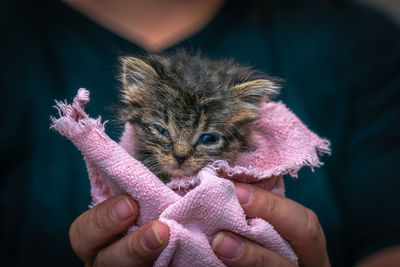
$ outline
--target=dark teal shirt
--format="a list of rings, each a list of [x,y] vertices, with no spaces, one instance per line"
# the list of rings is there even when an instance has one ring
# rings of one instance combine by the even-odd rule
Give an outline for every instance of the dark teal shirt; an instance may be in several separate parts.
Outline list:
[[[212,58],[231,57],[241,63],[247,64],[273,76],[284,79],[282,93],[278,98],[297,114],[309,128],[332,142],[333,155],[322,159],[326,164],[313,173],[308,169],[301,170],[298,180],[286,176],[287,196],[315,211],[325,231],[330,258],[334,266],[349,266],[367,254],[384,247],[400,244],[400,199],[397,194],[400,189],[398,169],[400,158],[400,33],[398,27],[375,11],[352,4],[332,4],[327,1],[286,0],[261,2],[230,1],[209,24],[196,34],[167,50],[183,47],[189,50],[198,50]],[[88,208],[90,201],[90,189],[84,162],[79,152],[69,141],[49,129],[49,116],[55,114],[54,99],[71,99],[80,87],[88,88],[93,96],[87,110],[93,116],[101,115],[104,120],[114,120],[114,114],[110,107],[118,102],[118,56],[127,54],[136,55],[146,53],[143,49],[94,23],[61,2],[48,0],[36,1],[17,0],[3,6],[1,14],[0,87],[4,93],[1,99],[1,242],[2,261],[12,266],[70,266],[81,263],[71,250],[68,239],[69,226],[76,217]],[[116,123],[109,123],[106,132],[116,140],[122,130]]]

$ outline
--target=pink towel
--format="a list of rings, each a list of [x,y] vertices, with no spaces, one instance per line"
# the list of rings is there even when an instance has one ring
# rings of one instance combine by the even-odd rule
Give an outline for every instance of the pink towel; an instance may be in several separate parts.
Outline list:
[[[295,176],[302,166],[317,167],[321,165],[318,156],[324,153],[330,153],[329,142],[319,137],[307,129],[298,118],[281,103],[267,103],[262,106],[259,119],[253,123],[252,152],[240,154],[235,164],[231,167],[226,161],[217,161],[201,170],[195,177],[177,178],[165,185],[156,176],[134,157],[133,129],[127,123],[119,144],[110,139],[104,132],[104,126],[100,117],[96,119],[90,118],[83,110],[85,104],[89,102],[89,92],[81,88],[71,105],[64,102],[56,102],[60,118],[51,118],[53,128],[72,141],[83,154],[88,169],[94,206],[117,193],[129,193],[140,205],[140,216],[130,231],[152,220],[160,220],[170,227],[170,241],[155,263],[155,266],[225,266],[211,250],[210,239],[218,230],[228,230],[254,241],[271,250],[297,263],[297,257],[287,241],[282,238],[267,221],[259,218],[251,219],[247,218],[237,199],[232,180],[247,183],[253,183],[280,195],[284,195],[284,184],[281,175],[288,174]]]

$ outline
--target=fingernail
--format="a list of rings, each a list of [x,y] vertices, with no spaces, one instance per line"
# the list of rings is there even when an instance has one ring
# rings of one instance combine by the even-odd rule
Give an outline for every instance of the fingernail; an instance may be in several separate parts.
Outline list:
[[[241,204],[245,204],[249,202],[251,198],[252,192],[247,188],[240,185],[235,185],[235,189],[237,197],[240,203]]]
[[[133,215],[134,214],[134,210],[131,204],[127,198],[124,198],[116,203],[113,207],[112,210],[112,216],[118,221],[122,221],[127,219]]]
[[[144,247],[149,250],[153,250],[158,248],[162,246],[163,245],[163,241],[160,238],[160,236],[157,230],[154,226],[155,225],[151,225],[145,232],[142,239]]]
[[[212,248],[215,252],[224,257],[233,259],[238,257],[241,255],[242,249],[242,245],[240,241],[235,239],[229,235],[223,234],[224,233],[219,233],[213,241],[212,246]]]

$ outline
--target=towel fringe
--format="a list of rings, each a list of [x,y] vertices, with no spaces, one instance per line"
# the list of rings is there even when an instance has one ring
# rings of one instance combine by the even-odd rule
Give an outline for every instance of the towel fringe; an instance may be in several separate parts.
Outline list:
[[[80,88],[72,104],[68,104],[66,100],[62,101],[55,101],[56,105],[52,106],[58,110],[58,118],[52,116],[50,117],[51,123],[50,129],[53,129],[59,132],[64,136],[73,138],[75,136],[82,134],[82,132],[89,130],[93,130],[97,132],[100,136],[104,138],[106,137],[105,130],[105,124],[109,121],[101,122],[101,116],[95,119],[91,118],[86,114],[84,110],[84,106],[90,101],[90,95],[89,91],[83,88]]]
[[[191,190],[193,188],[200,184],[200,178],[197,176],[190,176],[192,177],[176,178],[172,179],[167,185],[169,188],[180,194],[184,194]]]
[[[251,166],[253,165],[245,166],[239,166],[237,165],[233,167],[229,165],[227,161],[221,160],[216,161],[212,163],[209,167],[218,172],[222,172],[222,173],[230,178],[234,178],[236,176],[244,174],[247,177],[254,177],[256,180],[254,182],[274,176],[280,176],[288,174],[293,177],[297,178],[297,173],[303,166],[309,166],[313,172],[315,167],[319,167],[324,164],[319,160],[319,156],[326,154],[330,155],[331,151],[330,146],[330,142],[327,140],[322,140],[322,142],[314,148],[314,152],[311,151],[302,161],[287,164],[283,166],[278,167],[271,170],[264,170]]]

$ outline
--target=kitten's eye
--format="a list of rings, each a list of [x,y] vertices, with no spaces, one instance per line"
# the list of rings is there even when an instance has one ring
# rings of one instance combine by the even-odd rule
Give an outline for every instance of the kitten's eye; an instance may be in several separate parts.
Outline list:
[[[219,140],[220,137],[218,135],[214,134],[205,134],[201,136],[200,135],[199,142],[200,144],[209,145],[211,145],[215,143]]]
[[[166,137],[170,137],[170,136],[169,132],[165,129],[157,125],[154,125],[154,126],[160,134],[161,134]]]

